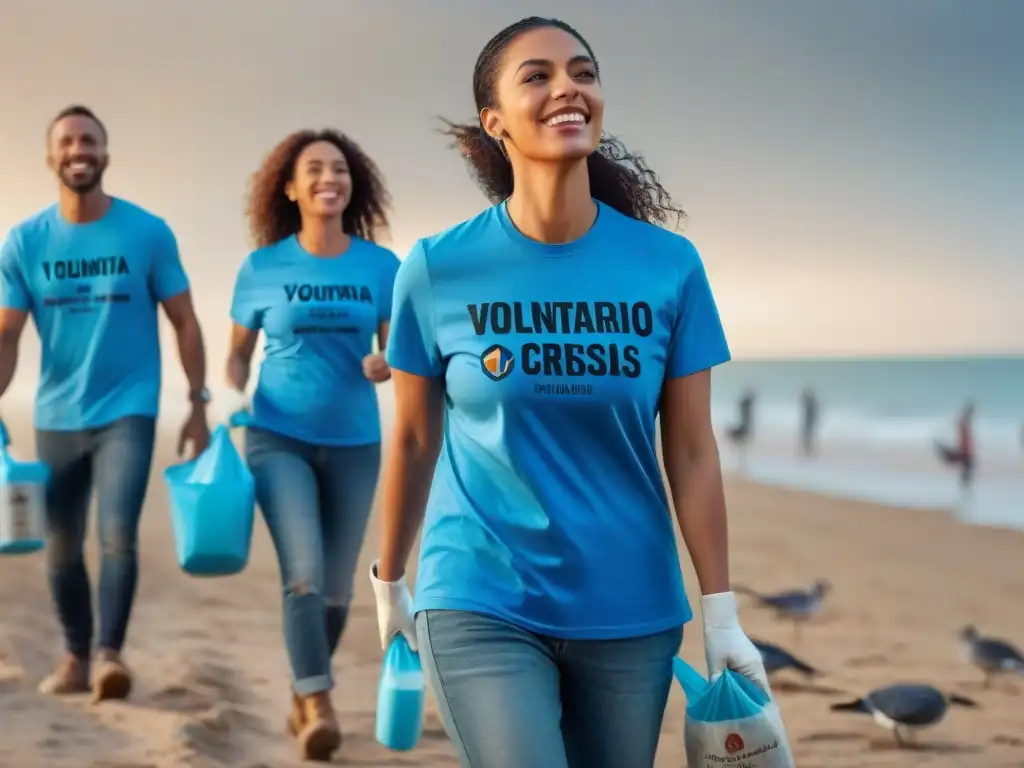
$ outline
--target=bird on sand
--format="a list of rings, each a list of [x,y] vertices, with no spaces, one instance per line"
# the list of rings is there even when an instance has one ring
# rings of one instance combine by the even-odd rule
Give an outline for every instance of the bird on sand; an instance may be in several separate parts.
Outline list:
[[[821,612],[825,598],[832,589],[831,583],[824,579],[819,579],[808,589],[794,589],[772,594],[763,594],[742,585],[733,585],[733,592],[751,597],[759,605],[773,610],[777,618],[792,620],[794,624],[797,642],[800,638],[802,625]]]
[[[814,677],[821,672],[798,658],[778,645],[751,638],[753,643],[760,653],[766,672],[769,676],[786,669],[792,669],[807,678]]]
[[[959,706],[974,708],[979,706],[969,698],[953,693],[947,694],[930,685],[920,684],[898,684],[872,691],[863,697],[847,702],[834,704],[829,708],[835,712],[849,712],[871,715],[875,723],[891,732],[900,747],[908,746],[918,731],[936,725],[943,720],[951,704]]]
[[[1024,675],[1024,655],[1021,650],[1010,643],[1000,639],[981,635],[975,626],[970,624],[963,627],[958,633],[968,661],[984,673],[984,687],[989,688],[994,676],[1009,674]]]

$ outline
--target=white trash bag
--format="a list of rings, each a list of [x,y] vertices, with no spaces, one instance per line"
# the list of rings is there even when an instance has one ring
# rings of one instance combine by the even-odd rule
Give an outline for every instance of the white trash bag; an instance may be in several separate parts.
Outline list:
[[[757,685],[741,674],[727,669],[713,684],[678,656],[674,661],[674,674],[687,696],[686,720],[684,734],[688,768],[796,768],[780,711],[775,702]]]

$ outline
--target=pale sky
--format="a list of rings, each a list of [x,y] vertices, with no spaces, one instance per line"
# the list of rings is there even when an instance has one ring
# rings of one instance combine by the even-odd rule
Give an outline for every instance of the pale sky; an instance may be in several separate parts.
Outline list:
[[[4,0],[0,30],[0,144],[6,153],[0,177],[0,232],[55,199],[55,181],[44,166],[43,135],[51,116],[72,101],[87,104],[105,120],[111,135],[108,191],[148,207],[168,220],[178,235],[210,348],[211,366],[219,375],[229,326],[227,313],[235,270],[248,251],[242,212],[246,180],[275,141],[296,128],[334,126],[353,136],[380,164],[395,198],[393,246],[401,257],[413,241],[471,216],[486,206],[457,156],[434,130],[437,116],[472,118],[471,71],[478,50],[501,26],[533,13],[563,17],[589,39],[601,62],[607,102],[605,127],[644,155],[691,217],[685,231],[704,256],[736,356],[1024,351],[1024,151],[1024,3],[1020,0],[685,0],[498,2],[475,0],[173,0]]]

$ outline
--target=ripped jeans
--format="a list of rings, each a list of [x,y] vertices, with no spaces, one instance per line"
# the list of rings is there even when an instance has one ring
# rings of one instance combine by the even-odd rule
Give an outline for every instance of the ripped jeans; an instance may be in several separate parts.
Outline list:
[[[246,435],[246,457],[255,479],[256,497],[277,552],[284,594],[283,607],[284,634],[295,693],[304,696],[328,690],[332,688],[331,659],[343,633],[352,596],[355,571],[375,493],[380,465],[380,444],[338,447],[313,445],[262,429],[248,428]]]

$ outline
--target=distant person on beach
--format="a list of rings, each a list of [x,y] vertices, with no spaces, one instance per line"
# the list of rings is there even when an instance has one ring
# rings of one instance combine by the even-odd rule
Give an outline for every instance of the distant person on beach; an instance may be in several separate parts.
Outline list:
[[[752,391],[748,390],[742,395],[738,405],[738,421],[728,429],[727,436],[732,444],[742,451],[753,437],[754,421],[754,408],[756,397]]]
[[[398,408],[382,485],[382,553],[371,569],[383,647],[399,632],[418,649],[442,719],[464,766],[514,766],[525,768],[652,768],[684,624],[692,619],[654,441],[659,413],[666,475],[701,587],[705,648],[712,675],[732,667],[768,687],[761,656],[740,627],[729,578],[725,502],[710,409],[711,368],[731,358],[701,257],[688,240],[658,226],[682,214],[642,159],[603,133],[604,101],[597,62],[588,43],[565,22],[529,17],[500,31],[481,51],[472,77],[478,120],[448,127],[493,207],[445,232],[419,241],[398,270],[389,351]],[[405,583],[406,563],[425,514],[414,605]]]
[[[801,395],[801,448],[805,457],[812,457],[816,451],[816,436],[819,417],[819,401],[811,388],[805,388]]]
[[[391,377],[384,355],[372,349],[375,337],[381,350],[387,343],[394,279],[400,263],[392,252],[375,244],[376,237],[387,232],[390,201],[378,168],[353,140],[333,130],[301,131],[288,136],[270,152],[252,180],[248,217],[257,250],[248,256],[237,275],[231,311],[233,326],[226,374],[231,387],[241,393],[249,382],[251,362],[260,331],[267,340],[245,441],[247,460],[256,481],[256,496],[277,552],[283,589],[284,636],[292,673],[292,706],[287,725],[306,759],[326,761],[340,745],[341,733],[329,694],[333,686],[331,660],[346,626],[356,567],[379,475],[381,429],[375,385]]]
[[[954,446],[937,443],[936,448],[940,458],[943,462],[959,469],[961,489],[967,490],[971,487],[976,461],[973,428],[974,404],[968,402],[961,411],[956,422],[956,430],[957,438]]]
[[[101,183],[108,163],[108,134],[102,122],[85,106],[72,106],[59,113],[47,130],[47,162],[60,182],[58,202],[12,228],[0,253],[0,395],[9,388],[15,369],[19,340],[29,315],[34,319],[42,348],[42,364],[34,412],[37,456],[53,470],[47,498],[47,571],[68,653],[40,686],[42,693],[69,694],[92,690],[94,700],[127,698],[133,680],[121,657],[136,589],[138,525],[146,492],[154,444],[161,376],[157,305],[162,306],[175,332],[182,365],[188,381],[190,411],[180,432],[179,454],[190,444],[193,456],[205,449],[209,441],[203,340],[174,235],[166,223],[148,211],[105,192]],[[100,562],[97,645],[93,660],[94,621],[91,588],[83,557],[88,511],[94,486],[97,493]]]

